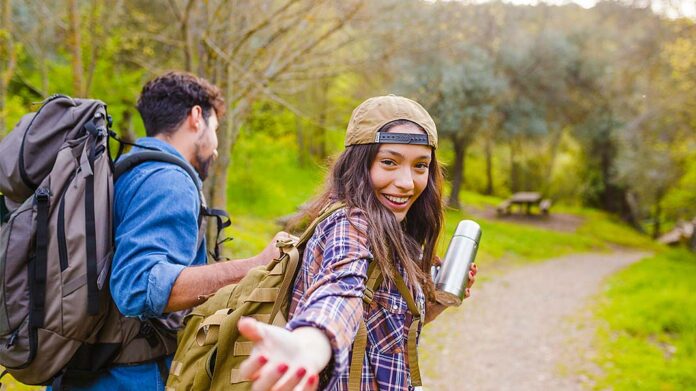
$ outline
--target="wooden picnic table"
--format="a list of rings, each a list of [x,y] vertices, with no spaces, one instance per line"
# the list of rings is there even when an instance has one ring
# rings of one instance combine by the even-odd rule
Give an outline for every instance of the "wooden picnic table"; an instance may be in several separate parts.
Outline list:
[[[517,192],[512,195],[498,207],[498,212],[501,214],[507,214],[511,213],[513,205],[518,205],[518,209],[520,212],[524,210],[526,214],[530,214],[533,206],[539,207],[540,211],[545,214],[547,213],[551,203],[550,200],[544,200],[539,192]]]

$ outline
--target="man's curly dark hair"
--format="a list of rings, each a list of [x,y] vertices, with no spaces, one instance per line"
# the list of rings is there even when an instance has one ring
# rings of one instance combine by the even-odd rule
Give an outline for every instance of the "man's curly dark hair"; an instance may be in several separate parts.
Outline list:
[[[206,80],[189,73],[173,71],[160,76],[146,83],[143,88],[136,106],[142,118],[148,136],[154,136],[158,134],[169,134],[175,131],[185,119],[193,107],[197,105],[202,108],[203,116],[207,123],[213,109],[219,119],[224,115],[225,108],[224,101],[220,89]]]

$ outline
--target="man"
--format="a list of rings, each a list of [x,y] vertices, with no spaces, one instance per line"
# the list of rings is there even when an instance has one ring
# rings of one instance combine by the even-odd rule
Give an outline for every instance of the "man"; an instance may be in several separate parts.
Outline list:
[[[190,308],[203,302],[207,296],[221,287],[240,280],[253,267],[264,264],[279,254],[272,241],[263,252],[252,258],[207,265],[205,241],[198,243],[198,224],[200,201],[196,186],[185,170],[174,164],[149,160],[122,174],[114,185],[114,229],[115,247],[110,282],[111,293],[118,308],[125,316],[143,319],[158,318],[165,314]],[[144,86],[137,104],[148,136],[137,141],[138,145],[170,154],[190,164],[202,181],[206,179],[211,164],[216,156],[218,119],[224,114],[224,102],[219,89],[205,80],[187,73],[171,72],[151,80]],[[169,367],[172,355],[160,359],[138,364],[114,365],[82,389],[66,383],[72,389],[97,390],[163,390],[165,381],[161,372],[163,366]],[[280,232],[275,239],[288,235]]]

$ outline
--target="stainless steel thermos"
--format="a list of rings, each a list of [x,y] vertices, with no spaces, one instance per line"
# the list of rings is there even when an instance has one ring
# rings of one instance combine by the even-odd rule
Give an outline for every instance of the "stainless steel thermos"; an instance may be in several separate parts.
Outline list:
[[[461,220],[458,225],[448,247],[441,267],[432,269],[433,278],[436,288],[450,296],[454,305],[460,305],[465,296],[465,292],[469,278],[470,265],[475,259],[482,232],[480,227],[476,222],[469,220]]]

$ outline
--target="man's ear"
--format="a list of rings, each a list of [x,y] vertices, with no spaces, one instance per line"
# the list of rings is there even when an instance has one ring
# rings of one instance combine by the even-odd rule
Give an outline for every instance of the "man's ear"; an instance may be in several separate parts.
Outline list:
[[[201,129],[201,121],[205,122],[203,118],[203,114],[202,109],[199,105],[194,105],[191,109],[187,119],[189,127],[194,133],[198,133]]]

